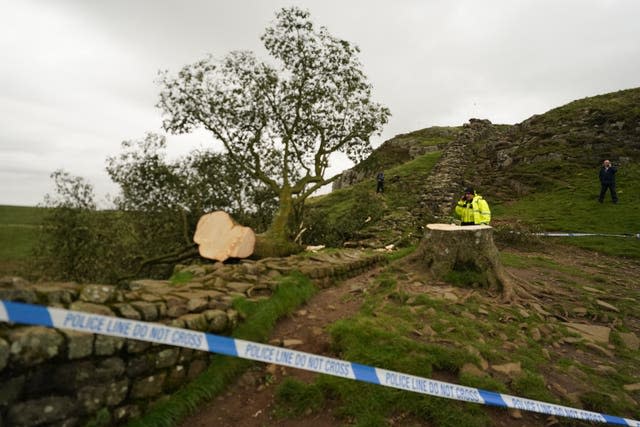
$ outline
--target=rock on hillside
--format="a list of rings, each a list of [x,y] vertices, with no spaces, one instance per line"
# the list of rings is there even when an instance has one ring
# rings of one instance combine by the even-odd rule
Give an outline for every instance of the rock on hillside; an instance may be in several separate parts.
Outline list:
[[[333,184],[332,189],[335,190],[347,187],[367,179],[374,178],[380,170],[386,170],[392,167],[403,164],[424,154],[442,149],[458,136],[462,127],[431,127],[409,133],[398,135],[391,139],[386,141],[379,147],[366,159],[352,168],[343,172],[340,177]]]
[[[519,124],[502,128],[490,138],[472,147],[476,165],[474,176],[470,179],[504,199],[524,194],[559,183],[573,170],[596,169],[605,158],[611,159],[615,164],[623,165],[640,160],[640,87],[578,100],[540,115],[535,115]]]

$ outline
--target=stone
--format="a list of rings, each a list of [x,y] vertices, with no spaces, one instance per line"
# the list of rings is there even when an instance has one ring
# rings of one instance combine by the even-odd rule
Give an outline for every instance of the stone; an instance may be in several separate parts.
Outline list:
[[[193,298],[188,301],[186,306],[189,313],[190,312],[200,312],[204,310],[208,307],[208,299],[204,298]]]
[[[11,360],[17,363],[27,366],[34,366],[52,358],[58,355],[64,342],[63,338],[56,330],[38,326],[29,326],[25,327],[19,327],[10,331],[9,334]]]
[[[128,377],[135,378],[150,374],[154,366],[153,360],[151,360],[150,354],[144,354],[139,356],[130,358],[127,363],[126,372]]]
[[[189,309],[187,308],[187,304],[181,301],[179,302],[171,302],[167,304],[167,316],[172,318],[176,318],[189,313]]]
[[[155,362],[155,367],[159,369],[170,367],[176,364],[178,359],[179,353],[179,348],[170,348],[168,349],[162,350],[156,355]]]
[[[167,378],[165,382],[165,389],[172,390],[177,388],[181,386],[185,382],[186,378],[187,371],[183,365],[177,365],[169,371]]]
[[[585,346],[590,349],[595,351],[603,356],[610,358],[613,358],[614,356],[613,352],[610,351],[592,342],[588,341],[586,343],[585,341]]]
[[[108,302],[114,298],[115,293],[116,289],[114,286],[89,284],[83,287],[80,293],[79,299],[85,302],[103,304]]]
[[[298,339],[283,339],[282,341],[282,345],[286,348],[292,348],[301,346],[303,343],[303,341]]]
[[[598,299],[596,299],[596,304],[601,307],[607,310],[615,312],[619,312],[620,310],[616,307],[602,300]]]
[[[226,284],[226,286],[229,290],[243,294],[254,285],[250,283],[236,282],[231,282]]]
[[[203,313],[205,317],[209,323],[208,331],[216,333],[223,332],[227,327],[229,323],[229,319],[227,315],[224,311],[220,310],[208,310]]]
[[[536,342],[541,340],[543,338],[539,329],[534,327],[533,329],[532,327],[530,334],[531,334],[531,338]]]
[[[94,346],[95,350],[95,354],[101,356],[107,356],[112,355],[118,351],[125,345],[126,339],[117,337],[113,337],[104,335],[96,335],[95,340]]]
[[[632,384],[625,384],[623,387],[625,391],[631,392],[635,392],[640,391],[640,383],[636,383]]]
[[[571,310],[574,315],[578,316],[583,317],[587,314],[588,310],[586,308],[582,307],[575,307]]]
[[[158,312],[157,307],[153,302],[143,301],[135,301],[130,303],[141,315],[143,320],[150,321],[157,320],[158,316]]]
[[[640,340],[634,332],[625,333],[620,331],[619,335],[622,342],[624,346],[631,350],[638,350],[640,347]],[[0,365],[1,367],[1,362]]]
[[[0,339],[0,371],[2,371],[7,365],[9,360],[9,356],[10,354],[9,349],[10,347],[8,342],[1,338]]]
[[[506,375],[510,378],[514,378],[520,375],[522,372],[521,362],[512,362],[499,365],[491,365],[491,369],[496,372]]]
[[[512,419],[521,419],[523,416],[520,410],[519,409],[509,408],[508,412]]]
[[[109,406],[114,406],[121,403],[126,399],[129,389],[129,380],[125,378],[121,380],[110,383],[107,388],[106,399],[106,404]]]
[[[201,314],[189,314],[182,316],[176,320],[184,322],[185,328],[196,331],[207,332],[209,327],[209,322],[204,314],[200,313]]]
[[[596,325],[583,324],[567,322],[563,324],[571,331],[576,332],[585,339],[593,342],[600,343],[609,343],[610,328],[602,326]]]
[[[150,348],[152,344],[150,342],[131,339],[126,340],[126,348],[128,353],[130,353],[134,354],[143,352]]]
[[[601,290],[586,286],[583,286],[583,289],[589,292],[601,294],[605,293],[602,291]]]
[[[34,304],[37,303],[37,297],[36,293],[32,290],[22,289],[6,289],[0,288],[0,300],[22,302]]]
[[[0,406],[4,407],[12,405],[21,395],[23,391],[25,385],[26,379],[24,375],[21,375],[16,377],[7,378],[0,382]]]
[[[104,406],[107,387],[103,385],[89,385],[79,389],[77,393],[77,400],[86,413],[94,413]]]
[[[459,300],[458,299],[457,295],[451,292],[445,292],[443,295],[444,300],[455,302]]]
[[[94,335],[90,333],[67,330],[60,331],[65,335],[67,343],[67,358],[70,360],[82,358],[89,356],[93,353]]]
[[[134,291],[139,290],[149,289],[151,290],[155,289],[168,287],[170,286],[170,282],[166,280],[142,279],[138,279],[140,280],[135,280],[130,282],[128,286],[130,290]]]
[[[140,417],[142,413],[140,409],[137,405],[126,405],[115,409],[112,411],[115,423],[119,425],[124,423],[126,421],[131,419],[135,419]]]
[[[69,309],[71,310],[89,313],[102,315],[107,316],[114,316],[114,312],[110,308],[106,306],[87,302],[81,301],[76,301],[70,304]]]
[[[47,397],[39,399],[30,400],[12,405],[8,410],[7,416],[8,424],[15,427],[27,427],[57,422],[63,420],[72,416],[78,412],[78,407],[76,403],[72,398],[66,397]]]
[[[157,375],[152,375],[137,381],[132,385],[130,396],[135,399],[143,398],[147,398],[160,395],[162,392],[163,385],[166,377],[166,373],[161,373]]]
[[[478,377],[483,377],[487,376],[487,373],[476,366],[475,364],[471,363],[465,363],[460,369],[460,374],[467,374],[472,375]]]
[[[113,307],[118,315],[124,318],[136,320],[141,320],[142,318],[141,314],[130,304],[126,303],[114,304]]]

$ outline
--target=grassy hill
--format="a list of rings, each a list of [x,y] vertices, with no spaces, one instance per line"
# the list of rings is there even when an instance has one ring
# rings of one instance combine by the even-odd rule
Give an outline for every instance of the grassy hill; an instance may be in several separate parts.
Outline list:
[[[633,207],[640,203],[640,193],[633,190],[640,179],[640,89],[631,89],[579,100],[532,117],[517,125],[492,125],[492,132],[471,146],[472,165],[465,172],[465,181],[479,190],[491,204],[494,215],[494,224],[538,231],[558,231],[615,234],[640,234],[639,216]],[[442,128],[430,128],[390,139],[353,170],[365,170],[369,172],[368,178],[354,185],[309,201],[308,208],[319,218],[327,218],[336,226],[341,226],[339,218],[350,215],[360,225],[349,224],[348,239],[376,236],[377,243],[412,242],[407,236],[416,236],[420,226],[431,219],[420,214],[419,203],[431,170],[441,154],[441,150],[427,153],[407,162],[398,164],[398,147],[408,138],[420,141],[420,134],[433,144]],[[616,255],[640,258],[640,240],[633,238],[597,237],[563,238],[563,242]],[[603,205],[597,202],[599,190],[598,171],[604,158],[610,158],[619,168],[617,181],[620,204],[612,205],[609,198]],[[375,194],[374,170],[384,164],[380,159],[394,159],[388,162],[386,192],[382,197]],[[450,138],[456,138],[461,128],[448,128]],[[322,238],[313,238],[314,243],[321,243]],[[443,145],[446,138],[438,140]]]

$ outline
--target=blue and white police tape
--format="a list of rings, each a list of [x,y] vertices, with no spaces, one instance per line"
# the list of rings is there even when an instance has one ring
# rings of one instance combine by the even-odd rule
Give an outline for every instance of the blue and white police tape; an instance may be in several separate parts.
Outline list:
[[[578,233],[570,232],[540,232],[538,233],[532,233],[533,235],[549,237],[582,237],[593,236],[616,237],[623,237],[627,238],[630,237],[640,239],[640,233],[636,234],[619,234],[597,233],[584,233],[576,232]]]
[[[306,370],[318,373],[356,380],[428,395],[481,404],[530,411],[545,414],[616,425],[640,427],[640,421],[553,404],[429,379],[360,364],[279,347],[158,324],[56,308],[0,300],[0,321],[51,327],[151,342],[199,350]]]

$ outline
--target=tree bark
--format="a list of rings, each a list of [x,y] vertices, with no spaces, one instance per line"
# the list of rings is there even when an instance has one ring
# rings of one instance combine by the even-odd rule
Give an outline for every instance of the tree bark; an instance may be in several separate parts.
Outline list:
[[[449,224],[429,224],[417,252],[417,257],[420,262],[429,269],[436,279],[444,279],[450,273],[456,271],[460,272],[469,271],[480,273],[483,284],[491,290],[500,291],[505,299],[512,300],[513,292],[513,284],[499,260],[499,254],[493,240],[493,228],[487,225],[469,226],[460,226]]]
[[[202,216],[198,222],[193,240],[199,245],[199,254],[204,258],[220,261],[224,261],[229,258],[246,258],[253,254],[255,246],[256,238],[254,231],[251,228],[239,225],[226,213],[222,211],[217,211]]]

